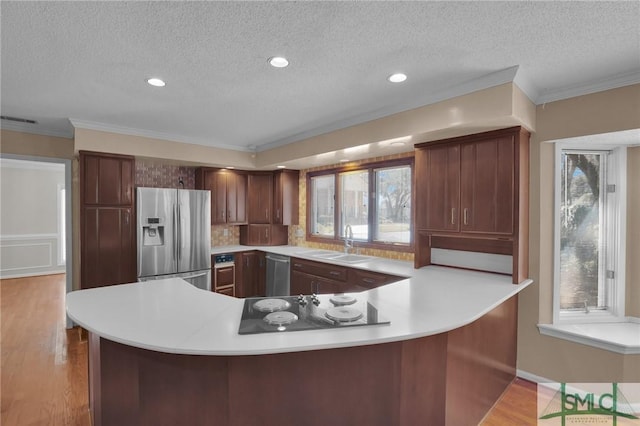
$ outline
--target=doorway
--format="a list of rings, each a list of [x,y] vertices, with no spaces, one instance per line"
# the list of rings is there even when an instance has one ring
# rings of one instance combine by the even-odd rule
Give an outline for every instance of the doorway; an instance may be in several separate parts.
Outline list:
[[[54,200],[55,219],[50,217],[50,213],[39,211],[21,211],[5,205],[9,213],[2,221],[1,228],[3,257],[2,278],[43,275],[49,273],[65,273],[65,283],[66,293],[73,290],[72,241],[72,161],[67,159],[5,154],[0,154],[0,167],[4,168],[3,175],[10,176],[6,169],[12,167],[42,170],[63,168],[64,177],[62,181],[46,185],[46,197]],[[36,191],[23,190],[16,195],[29,205],[29,197],[41,197]],[[29,265],[24,263],[29,255],[29,250],[35,250],[35,254],[45,260]],[[5,225],[10,226],[12,222],[19,224],[14,232],[9,231],[10,235],[6,236]],[[10,178],[2,184],[6,188],[13,183]],[[67,316],[66,323],[67,328],[71,328],[73,324]],[[12,259],[16,264],[5,267]],[[26,243],[17,240],[22,238],[30,241]]]

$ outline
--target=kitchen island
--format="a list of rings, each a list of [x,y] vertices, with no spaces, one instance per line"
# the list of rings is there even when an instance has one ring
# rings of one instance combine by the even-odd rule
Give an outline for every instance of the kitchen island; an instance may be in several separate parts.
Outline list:
[[[402,262],[376,262],[376,269],[409,278],[359,294],[390,320],[390,324],[336,329],[245,335],[237,334],[244,300],[200,290],[179,279],[128,284],[73,292],[67,296],[67,312],[72,319],[89,331],[90,404],[95,425],[127,424],[306,425],[346,424],[351,425],[477,424],[515,376],[517,318],[517,293],[530,284],[529,280],[513,286],[509,276],[432,266],[416,270]]]

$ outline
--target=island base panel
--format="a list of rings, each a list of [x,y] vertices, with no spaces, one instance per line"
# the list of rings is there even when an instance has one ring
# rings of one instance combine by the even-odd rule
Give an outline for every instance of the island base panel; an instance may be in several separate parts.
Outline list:
[[[494,404],[515,376],[517,298],[513,297],[473,323],[450,332],[410,340],[373,345],[266,355],[236,356],[205,356],[169,354],[136,348],[110,341],[90,333],[90,403],[95,426],[154,424],[159,425],[187,424],[192,425],[323,425],[333,424],[400,425],[476,425]]]

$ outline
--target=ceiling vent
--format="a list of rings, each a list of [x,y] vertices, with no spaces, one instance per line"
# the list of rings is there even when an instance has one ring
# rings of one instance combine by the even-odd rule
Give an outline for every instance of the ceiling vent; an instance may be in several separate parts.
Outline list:
[[[17,122],[24,123],[33,124],[37,124],[37,121],[29,119],[22,118],[16,117],[6,116],[2,115],[1,117],[0,115],[0,119],[4,120]]]

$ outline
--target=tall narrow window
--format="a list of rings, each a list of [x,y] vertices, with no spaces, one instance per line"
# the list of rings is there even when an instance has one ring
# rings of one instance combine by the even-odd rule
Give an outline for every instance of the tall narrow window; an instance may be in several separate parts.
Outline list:
[[[375,195],[377,202],[375,225],[376,230],[374,240],[393,243],[409,243],[411,236],[411,181],[412,177],[410,166],[395,167],[375,169]]]
[[[311,197],[310,202],[310,213],[312,217],[311,224],[311,233],[317,236],[329,237],[333,238],[335,229],[334,222],[335,183],[335,175],[324,175],[310,178],[311,187],[310,190]]]
[[[557,151],[556,184],[556,252],[555,256],[556,282],[554,311],[556,320],[592,320],[621,315],[624,311],[624,263],[624,211],[621,205],[625,199],[626,183],[626,150],[592,149],[587,150],[559,147]]]
[[[561,207],[560,274],[560,310],[572,310],[603,309],[607,307],[606,275],[605,263],[606,241],[604,232],[606,217],[605,213],[606,193],[605,179],[606,152],[585,152],[563,151],[561,158]]]

